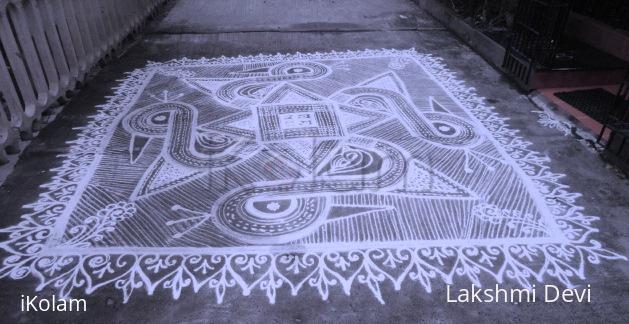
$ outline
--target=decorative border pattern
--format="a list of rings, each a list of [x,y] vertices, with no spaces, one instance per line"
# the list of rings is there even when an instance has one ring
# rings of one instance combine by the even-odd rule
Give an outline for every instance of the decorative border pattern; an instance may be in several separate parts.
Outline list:
[[[547,165],[549,158],[527,148],[531,145],[506,126],[506,118],[501,117],[468,87],[446,68],[441,59],[411,50],[373,50],[304,54],[300,53],[192,60],[185,58],[162,63],[149,63],[147,67],[130,72],[109,100],[79,133],[78,138],[70,143],[71,147],[61,167],[53,169],[55,175],[38,201],[26,206],[33,211],[23,216],[19,224],[0,230],[9,236],[0,246],[9,254],[2,262],[0,278],[19,279],[34,275],[39,281],[38,291],[48,286],[58,289],[59,297],[68,297],[79,289],[89,294],[103,286],[112,284],[123,292],[125,303],[136,289],[145,289],[150,295],[158,288],[171,290],[173,298],[177,299],[185,288],[196,292],[203,288],[213,289],[218,303],[222,303],[227,290],[238,288],[245,297],[258,288],[267,294],[270,303],[275,303],[278,289],[290,289],[293,296],[306,286],[317,289],[323,299],[327,299],[332,288],[338,286],[348,296],[354,283],[366,284],[381,303],[386,302],[381,292],[382,285],[390,284],[398,291],[405,280],[418,281],[429,293],[435,280],[451,283],[459,277],[466,277],[479,287],[481,275],[493,277],[498,283],[509,279],[528,288],[550,276],[569,287],[584,279],[586,263],[599,264],[602,259],[627,259],[621,255],[603,248],[600,242],[589,237],[598,230],[591,223],[599,218],[585,215],[575,201],[581,194],[569,192],[568,187],[558,182],[563,175],[551,172]],[[85,248],[135,211],[135,205],[122,203],[108,206],[102,215],[68,231],[71,239],[62,242],[63,252],[53,253],[45,249],[56,244],[57,220],[78,193],[79,188],[106,142],[108,132],[128,108],[154,71],[176,75],[188,73],[181,68],[188,66],[247,63],[266,61],[312,60],[393,56],[413,57],[458,103],[488,129],[496,140],[535,184],[551,210],[566,240],[560,243],[521,244],[508,242],[473,245],[462,242],[457,246],[410,246],[403,248],[358,248],[335,252],[278,252],[206,254],[132,252],[132,248],[120,255],[99,252],[85,253]]]
[[[564,134],[564,136],[568,136],[572,134],[572,127],[569,123],[562,121],[558,120],[553,114],[544,110],[535,110],[531,112],[538,114],[538,120],[537,122],[541,125],[545,127],[552,128],[557,130]]]

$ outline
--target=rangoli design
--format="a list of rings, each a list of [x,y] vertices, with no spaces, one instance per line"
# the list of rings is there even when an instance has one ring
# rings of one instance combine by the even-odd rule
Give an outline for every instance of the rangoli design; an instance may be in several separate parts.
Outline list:
[[[354,284],[365,284],[383,304],[382,284],[400,289],[404,280],[419,282],[429,293],[434,282],[450,283],[462,276],[481,286],[481,277],[514,281],[527,288],[553,277],[569,287],[584,278],[585,264],[621,258],[592,239],[594,217],[584,215],[575,202],[579,195],[570,192],[545,165],[549,159],[526,148],[530,145],[505,126],[505,120],[493,112],[435,58],[409,49],[188,60],[153,63],[128,75],[112,98],[81,132],[46,191],[19,224],[3,230],[9,238],[0,245],[10,255],[4,259],[0,276],[17,279],[35,275],[42,287],[54,286],[63,297],[79,289],[88,294],[108,284],[123,291],[125,302],[136,288],[152,293],[159,288],[170,289],[175,299],[185,290],[213,289],[219,303],[230,289],[246,295],[259,288],[275,303],[278,289],[289,289],[294,296],[307,287],[317,289],[324,300],[334,288],[349,295]]]

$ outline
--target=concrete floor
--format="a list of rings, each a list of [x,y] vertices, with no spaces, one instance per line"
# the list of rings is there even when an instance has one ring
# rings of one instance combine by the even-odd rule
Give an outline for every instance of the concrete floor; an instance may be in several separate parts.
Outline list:
[[[125,72],[144,66],[147,61],[162,61],[184,57],[193,58],[283,52],[307,52],[375,48],[414,48],[444,58],[447,65],[497,109],[499,113],[510,118],[509,125],[534,144],[532,148],[550,157],[553,171],[567,175],[563,181],[574,191],[583,193],[580,203],[588,214],[601,216],[596,237],[608,248],[625,255],[629,254],[629,187],[627,182],[581,144],[555,130],[543,127],[536,122],[535,106],[502,76],[460,41],[407,0],[366,0],[362,1],[318,0],[218,0],[181,0],[171,2],[164,15],[151,25],[142,39],[85,86],[51,125],[45,128],[26,150],[0,190],[0,226],[13,225],[24,211],[19,207],[37,199],[40,186],[50,180],[50,170],[63,161],[56,156],[67,151],[66,141],[73,138],[73,128],[84,124],[87,117],[95,112],[95,106],[104,103],[112,88]],[[436,287],[430,295],[414,283],[404,284],[401,291],[383,291],[387,304],[382,306],[365,286],[355,286],[350,297],[336,291],[324,302],[314,290],[306,290],[293,298],[287,290],[281,290],[277,305],[270,305],[262,291],[247,297],[229,293],[221,305],[214,304],[211,292],[202,290],[198,293],[184,292],[178,300],[173,300],[168,291],[159,290],[152,296],[137,292],[127,304],[122,304],[120,293],[112,288],[104,288],[89,296],[79,296],[87,299],[89,312],[85,313],[23,313],[19,311],[20,295],[33,293],[36,283],[32,278],[18,281],[3,279],[0,283],[0,321],[15,323],[36,322],[90,322],[94,323],[169,322],[203,323],[208,322],[440,322],[448,323],[501,322],[629,322],[629,262],[614,261],[586,269],[587,281],[592,287],[592,302],[588,304],[563,303],[543,304],[446,304],[445,286]],[[461,282],[460,287],[469,287],[470,283]],[[42,295],[53,294],[51,290],[45,290]]]

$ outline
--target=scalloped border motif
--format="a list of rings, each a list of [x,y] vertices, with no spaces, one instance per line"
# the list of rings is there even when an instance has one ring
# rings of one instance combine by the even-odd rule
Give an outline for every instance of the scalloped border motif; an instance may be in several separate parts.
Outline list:
[[[87,295],[106,285],[111,285],[122,291],[125,303],[136,289],[144,289],[150,296],[158,288],[170,290],[176,300],[185,288],[197,292],[204,287],[214,291],[217,303],[223,302],[227,290],[239,288],[245,297],[258,288],[265,293],[270,303],[275,303],[278,289],[289,289],[293,297],[306,287],[315,288],[324,300],[328,298],[331,289],[336,287],[349,296],[355,283],[366,284],[380,303],[386,303],[381,291],[382,284],[390,284],[398,291],[405,280],[416,281],[430,293],[435,280],[449,284],[458,278],[465,277],[477,286],[481,286],[480,276],[491,276],[499,283],[509,279],[528,289],[549,277],[571,287],[585,278],[585,263],[599,264],[602,259],[627,259],[623,256],[603,248],[600,242],[589,237],[598,230],[591,224],[599,217],[585,216],[575,202],[580,194],[569,192],[568,187],[558,182],[563,175],[551,172],[547,166],[549,158],[527,148],[532,144],[517,135],[517,131],[507,128],[506,119],[501,117],[468,87],[458,80],[439,58],[409,50],[371,50],[304,54],[303,53],[192,59],[183,58],[162,63],[149,62],[147,67],[130,72],[108,100],[80,131],[77,139],[70,142],[71,146],[61,166],[52,170],[55,174],[36,203],[24,206],[32,211],[24,216],[19,224],[0,230],[9,237],[0,246],[8,255],[2,262],[0,278],[21,279],[33,275],[38,281],[37,292],[48,286],[57,289],[61,298],[69,297],[80,290]],[[108,131],[133,101],[154,69],[176,74],[181,72],[177,68],[194,65],[234,64],[247,62],[379,57],[384,56],[406,56],[414,58],[438,81],[457,103],[482,123],[535,184],[546,201],[566,239],[560,243],[465,245],[393,248],[358,248],[341,252],[306,252],[292,253],[276,252],[213,254],[134,253],[132,249],[123,254],[84,253],[71,250],[55,255],[41,253],[54,235],[56,221],[76,194],[96,156],[106,142]],[[116,219],[104,218],[91,233],[98,235],[98,230],[106,231],[116,224]],[[84,235],[84,242],[73,241],[78,246],[91,238]],[[125,205],[128,211],[135,207]]]

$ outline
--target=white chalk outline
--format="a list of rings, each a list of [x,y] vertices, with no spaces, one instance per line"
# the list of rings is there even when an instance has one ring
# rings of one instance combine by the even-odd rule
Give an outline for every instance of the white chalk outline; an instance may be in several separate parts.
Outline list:
[[[447,283],[464,276],[479,286],[481,272],[499,281],[512,280],[527,288],[552,276],[568,287],[575,286],[575,279],[585,279],[585,263],[598,264],[603,259],[627,259],[621,255],[602,248],[599,242],[589,237],[598,230],[591,223],[599,218],[585,215],[575,201],[580,195],[568,191],[568,187],[558,182],[563,175],[552,173],[546,166],[550,159],[528,149],[531,144],[506,127],[506,119],[498,116],[476,93],[453,75],[438,58],[410,50],[383,49],[309,54],[285,54],[174,60],[163,63],[149,63],[147,67],[131,72],[85,127],[81,127],[78,139],[73,141],[61,167],[52,170],[55,174],[38,201],[26,206],[33,211],[23,216],[19,224],[0,230],[10,236],[0,246],[10,255],[3,260],[0,276],[15,279],[33,276],[39,280],[38,291],[47,286],[55,287],[61,297],[68,297],[79,287],[88,294],[105,285],[112,284],[123,292],[125,303],[136,288],[144,288],[151,295],[157,288],[170,289],[174,298],[178,298],[185,287],[192,288],[195,292],[204,287],[214,290],[217,302],[221,303],[228,288],[239,287],[243,295],[248,295],[256,288],[263,290],[271,303],[275,303],[277,289],[287,285],[295,296],[305,285],[317,289],[323,299],[328,299],[330,287],[339,286],[348,296],[353,283],[366,284],[380,302],[385,303],[379,287],[389,281],[399,291],[404,280],[417,281],[430,293],[433,280],[440,278]],[[547,206],[550,212],[541,214],[554,216],[550,227],[564,238],[508,239],[493,239],[464,242],[437,242],[427,241],[362,244],[358,248],[336,245],[319,249],[304,249],[288,246],[253,247],[242,253],[242,248],[209,249],[183,248],[94,248],[87,244],[58,247],[71,211],[68,207],[75,205],[100,160],[102,150],[111,138],[110,128],[117,126],[127,110],[137,98],[154,73],[161,70],[173,73],[183,67],[283,61],[352,59],[375,57],[412,58],[489,134],[496,147],[520,165],[534,165],[537,172],[531,175],[521,168],[516,168],[522,179],[537,188],[541,205]],[[114,226],[117,220],[107,213],[88,233],[99,235]],[[554,190],[548,192],[540,182],[553,183]],[[288,276],[288,272],[303,275],[298,279]]]

